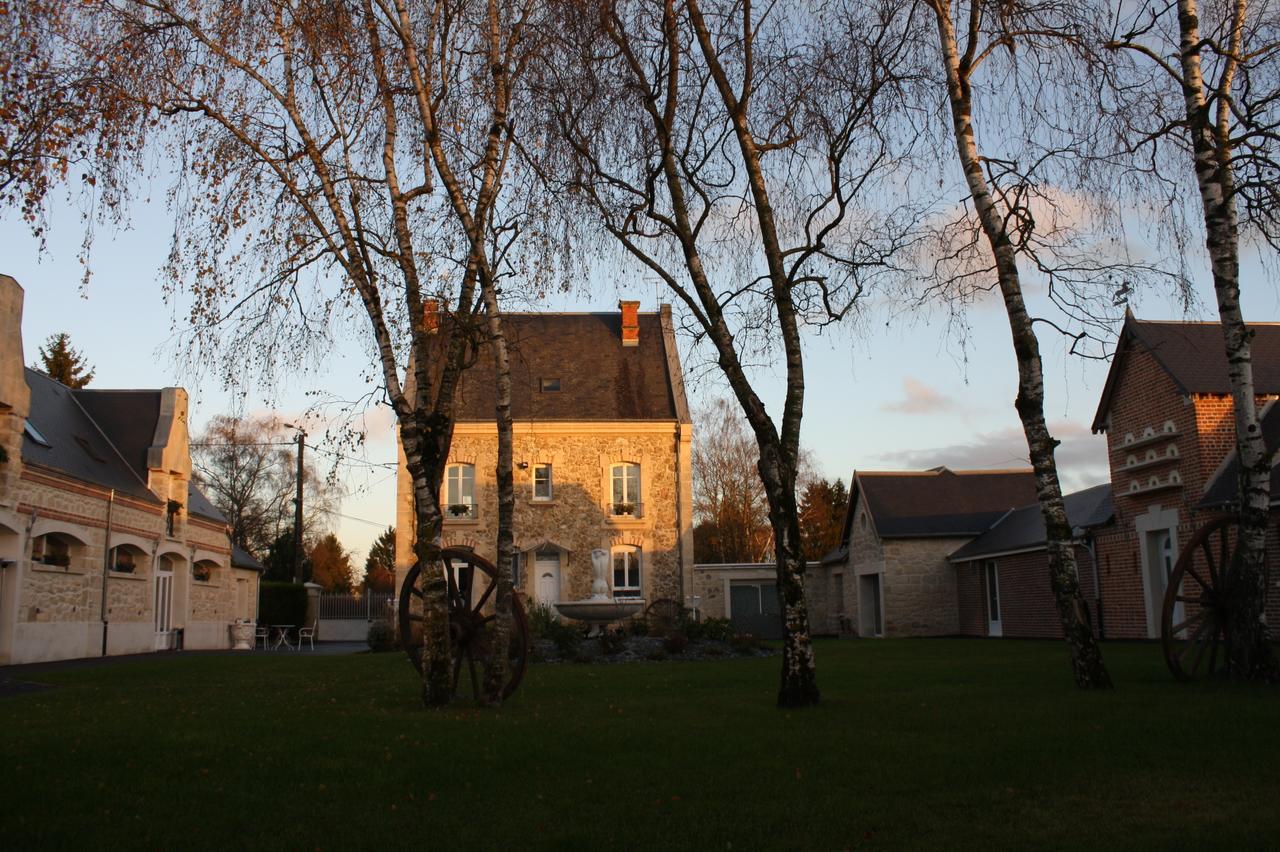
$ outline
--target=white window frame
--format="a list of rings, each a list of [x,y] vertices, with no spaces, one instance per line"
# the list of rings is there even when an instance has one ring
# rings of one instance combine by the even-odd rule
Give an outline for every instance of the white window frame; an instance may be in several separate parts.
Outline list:
[[[611,565],[610,578],[613,597],[636,598],[643,597],[643,559],[641,547],[622,544],[611,549]],[[619,573],[618,559],[621,557],[623,564],[621,568],[623,585],[618,585]]]
[[[552,463],[535,463],[532,467],[532,500],[538,502],[548,502],[554,499],[554,472]],[[545,485],[545,494],[539,494],[539,473],[542,469],[546,472]]]
[[[634,462],[619,462],[611,465],[610,469],[609,514],[615,517],[640,517],[642,513],[642,475],[641,464]],[[619,506],[629,505],[633,508],[631,512],[619,511]],[[628,474],[634,469],[634,482]]]
[[[468,463],[456,462],[447,465],[445,483],[445,494],[446,498],[442,507],[446,520],[473,520],[479,515],[475,493],[475,465]],[[469,507],[466,512],[455,515],[451,507],[464,504]],[[470,485],[470,495],[465,494],[468,480]]]

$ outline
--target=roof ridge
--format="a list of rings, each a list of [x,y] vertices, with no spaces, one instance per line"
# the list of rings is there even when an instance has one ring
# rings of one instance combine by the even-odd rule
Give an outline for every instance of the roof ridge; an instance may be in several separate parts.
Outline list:
[[[856,471],[856,476],[939,476],[945,473],[960,475],[996,475],[1034,473],[1034,469],[1030,467],[1020,468],[1003,468],[958,470],[945,467],[941,469],[933,469],[921,471],[913,470],[890,470]]]
[[[1221,325],[1220,320],[1178,320],[1140,319],[1135,316],[1129,321],[1139,324],[1193,325],[1202,326],[1217,326]],[[1280,326],[1280,321],[1247,321],[1245,325],[1252,326]]]

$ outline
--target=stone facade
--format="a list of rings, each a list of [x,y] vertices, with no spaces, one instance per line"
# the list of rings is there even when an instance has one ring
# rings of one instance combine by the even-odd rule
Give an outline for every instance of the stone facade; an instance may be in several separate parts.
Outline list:
[[[572,361],[554,369],[566,378],[551,397],[518,398],[513,406],[516,505],[513,531],[519,564],[516,589],[529,601],[546,605],[590,596],[592,579],[591,551],[598,548],[639,557],[640,573],[638,595],[648,603],[667,598],[686,605],[693,592],[692,487],[692,432],[667,309],[659,317],[647,314],[647,332],[661,332],[661,342],[646,339],[638,355],[646,361],[632,368],[638,376],[644,368],[651,383],[658,377],[670,385],[666,396],[647,386],[656,403],[635,418],[617,416],[609,419],[537,419],[537,404],[555,405],[560,413],[580,410],[585,417],[607,388],[597,388],[579,407],[574,396],[578,373],[590,374],[591,364]],[[495,558],[497,530],[497,434],[495,422],[480,411],[456,423],[448,463],[451,468],[463,469],[474,484],[474,504],[456,514],[444,505],[443,545],[466,545],[487,559]],[[411,485],[402,450],[398,475],[396,562],[397,577],[402,579],[414,563],[414,511]],[[638,465],[639,496],[629,495],[627,504],[613,503],[612,469],[619,465]],[[551,466],[551,494],[535,494],[534,473]],[[555,346],[556,314],[538,316],[548,346]],[[530,335],[524,340],[524,354],[536,365],[538,339]],[[594,344],[635,348],[616,338]],[[566,358],[573,358],[573,344],[562,337]],[[623,314],[622,331],[633,330]]]
[[[0,466],[0,664],[143,652],[171,646],[181,629],[186,648],[230,648],[229,624],[237,619],[255,619],[259,571],[233,566],[226,522],[192,512],[191,467],[187,439],[187,397],[179,387],[159,391],[159,416],[154,422],[139,421],[140,446],[147,446],[147,477],[126,492],[23,457],[23,430],[31,412],[31,393],[21,353],[21,288],[9,277],[0,277],[0,316],[8,326],[0,337],[10,349],[0,367],[0,427],[7,458]],[[123,552],[132,559],[132,571],[116,571],[108,555]],[[67,550],[64,556],[37,558],[37,550],[50,548],[50,541]],[[211,572],[207,581],[195,580],[191,571],[197,563]],[[99,459],[101,448],[90,448],[90,455]],[[171,519],[169,500],[177,504]],[[35,381],[53,382],[40,375]]]

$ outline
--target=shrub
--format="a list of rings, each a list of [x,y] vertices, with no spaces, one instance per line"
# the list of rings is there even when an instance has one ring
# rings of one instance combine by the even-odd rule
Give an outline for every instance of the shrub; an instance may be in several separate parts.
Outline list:
[[[605,655],[612,656],[619,654],[626,648],[627,635],[621,631],[606,631],[600,635],[601,649]]]
[[[531,638],[548,640],[554,643],[560,655],[564,658],[572,658],[582,639],[581,630],[559,620],[553,613],[550,607],[544,604],[537,604],[528,610],[528,620]]]
[[[643,637],[648,636],[650,631],[648,621],[641,617],[637,617],[627,621],[627,630],[631,636]]]
[[[682,627],[684,631],[692,641],[728,641],[733,637],[734,633],[731,623],[728,619],[707,618],[701,621],[688,620]]]
[[[663,642],[663,646],[666,651],[671,654],[681,654],[689,644],[689,638],[687,634],[680,630],[676,630],[669,633],[665,638]]]
[[[375,653],[387,652],[395,649],[395,632],[390,622],[382,619],[372,621],[370,625],[367,636],[367,643],[371,651]]]
[[[734,634],[730,641],[731,646],[736,653],[745,655],[755,653],[760,646],[760,642],[754,635],[747,633]]]
[[[264,581],[260,583],[258,623],[279,625],[290,624],[300,627],[306,623],[308,597],[305,585],[287,582]]]

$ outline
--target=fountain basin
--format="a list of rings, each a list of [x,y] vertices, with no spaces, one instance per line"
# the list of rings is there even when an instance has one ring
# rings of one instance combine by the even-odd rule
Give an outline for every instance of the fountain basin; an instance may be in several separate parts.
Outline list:
[[[599,600],[590,599],[574,601],[561,602],[554,604],[558,612],[565,617],[595,625],[603,625],[629,617],[641,611],[644,606],[644,601],[639,599],[625,601],[607,598]]]

